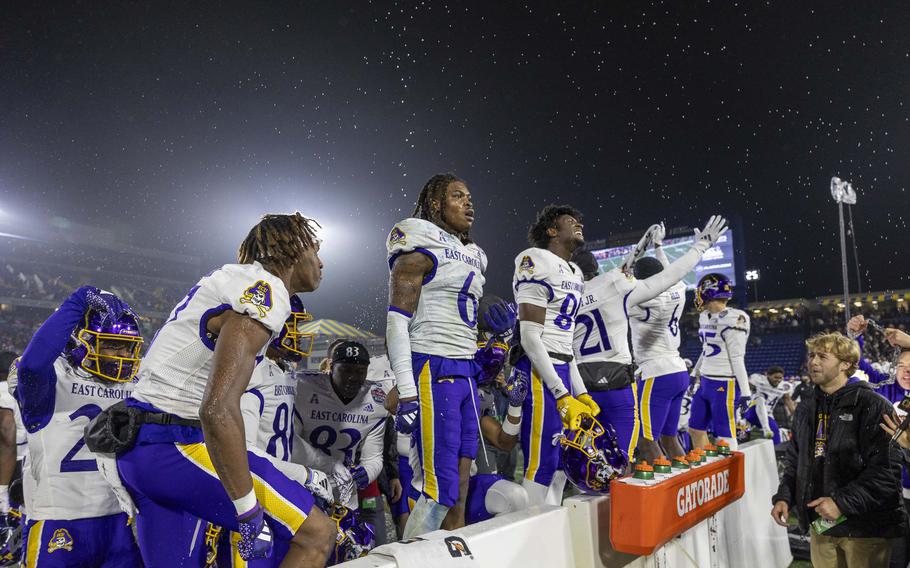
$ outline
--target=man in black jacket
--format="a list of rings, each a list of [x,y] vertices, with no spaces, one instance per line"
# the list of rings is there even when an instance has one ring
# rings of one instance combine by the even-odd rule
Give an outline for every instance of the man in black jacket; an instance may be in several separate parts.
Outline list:
[[[901,455],[897,447],[889,445],[889,438],[878,425],[882,416],[892,410],[890,403],[862,381],[852,376],[859,362],[859,348],[856,342],[840,334],[818,334],[807,341],[809,374],[815,387],[799,404],[793,422],[793,438],[784,460],[785,468],[771,514],[777,524],[786,526],[790,508],[794,509],[801,527],[808,531],[811,523],[811,559],[814,567],[879,567],[888,565],[891,547],[888,539],[903,537],[906,529],[900,482]]]

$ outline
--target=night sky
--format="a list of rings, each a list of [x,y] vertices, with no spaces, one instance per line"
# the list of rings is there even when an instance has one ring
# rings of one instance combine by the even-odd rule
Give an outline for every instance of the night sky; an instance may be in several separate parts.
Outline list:
[[[907,243],[910,173],[906,161],[910,137],[910,4],[903,2],[847,3],[659,2],[502,3],[410,2],[231,3],[21,2],[4,3],[0,23],[0,232],[60,216],[114,229],[126,242],[203,257],[204,272],[233,259],[239,242],[262,213],[300,210],[325,224],[323,288],[305,300],[317,317],[334,317],[379,330],[386,303],[385,235],[395,221],[410,214],[421,185],[435,172],[452,171],[465,179],[475,198],[477,218],[472,234],[489,255],[488,290],[508,296],[514,255],[525,247],[525,232],[537,209],[550,202],[569,202],[584,211],[588,239],[644,228],[656,221],[695,227],[716,212],[742,217],[747,267],[762,270],[761,298],[769,299],[840,292],[837,212],[828,189],[832,174],[852,181],[860,196],[854,214],[865,289],[910,288],[906,262],[897,262],[898,247]]]

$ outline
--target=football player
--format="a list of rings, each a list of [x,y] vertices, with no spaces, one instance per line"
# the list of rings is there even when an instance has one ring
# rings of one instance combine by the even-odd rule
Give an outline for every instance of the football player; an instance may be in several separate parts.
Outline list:
[[[373,360],[365,346],[355,341],[343,341],[333,346],[330,352],[330,374],[303,372],[297,385],[295,426],[294,461],[332,474],[340,492],[339,503],[352,510],[358,509],[359,505],[356,489],[364,489],[379,476],[382,469],[383,445],[387,412],[384,406],[386,393],[393,387],[392,381],[373,382],[367,380]]]
[[[503,476],[493,473],[477,473],[473,464],[469,481],[465,507],[466,524],[471,524],[487,520],[495,516],[524,509],[529,505],[527,491],[520,485],[507,480]],[[501,424],[495,417],[494,401],[491,396],[481,398],[481,406],[479,411],[482,415],[480,425],[482,438],[502,451],[510,452],[518,441],[518,435],[521,429],[521,415],[523,402],[528,392],[529,379],[527,375],[515,369],[507,384],[507,392],[509,404],[506,420]],[[413,507],[420,496],[423,482],[421,469],[418,465],[419,457],[415,447],[411,447],[409,452],[405,454],[408,461],[413,464],[411,481],[405,487],[409,506]],[[389,394],[391,404],[397,404],[397,392],[394,388]]]
[[[139,544],[147,567],[176,565],[172,530],[188,514],[241,535],[236,547],[244,561],[270,556],[274,540],[288,542],[288,551],[280,566],[323,566],[334,542],[335,526],[314,504],[314,494],[332,500],[327,476],[310,468],[304,485],[283,472],[283,462],[255,448],[247,448],[240,401],[249,384],[258,357],[266,350],[272,337],[281,333],[291,313],[290,295],[317,289],[322,273],[314,222],[297,213],[290,215],[267,214],[249,233],[238,251],[239,264],[227,264],[201,279],[172,311],[143,360],[140,385],[126,405],[138,411],[141,424],[133,446],[116,457],[120,475],[139,510],[137,525]]]
[[[487,262],[485,253],[469,237],[475,214],[470,193],[464,181],[451,174],[439,174],[431,178],[422,189],[413,216],[396,224],[389,233],[387,246],[390,275],[386,338],[390,363],[395,375],[400,398],[397,409],[396,428],[406,434],[412,433],[416,440],[424,479],[423,494],[410,515],[404,537],[408,538],[440,528],[454,529],[464,525],[464,508],[470,465],[475,455],[478,440],[476,388],[475,383],[479,370],[474,358],[477,335],[477,303],[482,293]]]
[[[566,477],[559,468],[559,440],[564,428],[578,428],[582,414],[598,415],[599,409],[587,392],[576,367],[572,346],[575,318],[584,287],[582,270],[570,260],[574,251],[584,243],[583,228],[578,210],[566,205],[548,205],[538,213],[536,221],[529,229],[528,240],[533,245],[516,256],[513,286],[518,307],[520,348],[516,347],[515,371],[530,376],[530,392],[523,404],[521,439],[525,470],[523,485],[528,493],[531,504],[560,504]]]
[[[744,412],[751,397],[751,390],[745,365],[745,355],[750,326],[749,316],[741,310],[726,307],[734,291],[730,280],[722,274],[710,273],[701,278],[696,288],[695,305],[701,312],[699,316],[699,336],[702,342],[702,352],[693,369],[693,375],[700,378],[700,384],[692,399],[689,421],[689,430],[694,448],[705,447],[709,442],[707,431],[710,427],[714,435],[729,443],[732,450],[738,447],[736,435],[736,408]]]
[[[632,459],[637,446],[639,434],[638,389],[633,374],[632,357],[628,343],[630,310],[643,303],[652,301],[663,292],[676,285],[695,267],[705,252],[713,246],[726,230],[726,222],[721,216],[712,216],[702,231],[696,230],[696,239],[686,253],[664,269],[648,273],[647,278],[639,279],[619,268],[600,274],[596,261],[590,252],[579,253],[577,260],[586,274],[585,292],[580,301],[574,334],[574,348],[580,373],[586,388],[603,414],[594,416],[604,427],[608,423],[614,427],[621,448]],[[680,380],[676,374],[662,384],[647,381],[658,376],[643,374],[644,386],[648,389],[649,407],[654,384],[658,384],[659,396],[675,399]],[[652,225],[635,250],[639,253],[646,251],[648,242],[661,242],[664,233],[662,225]],[[675,329],[678,334],[678,314],[674,320],[672,308],[654,315],[661,318],[660,331]],[[683,363],[681,359],[667,368],[670,374]],[[634,312],[639,322],[644,318],[645,310]],[[657,349],[658,353],[672,355],[672,349]],[[654,417],[659,419],[662,409],[658,403]],[[637,260],[630,257],[625,266],[634,266]],[[650,364],[646,372],[662,370]],[[653,359],[655,353],[645,353]]]
[[[71,294],[35,333],[20,359],[13,394],[18,402],[30,449],[24,487],[29,519],[26,528],[28,544],[27,557],[29,567],[83,566],[130,567],[141,565],[139,552],[126,515],[122,513],[116,496],[100,472],[95,458],[84,446],[83,431],[88,422],[104,409],[127,398],[135,386],[142,340],[137,316],[127,304],[112,294],[91,286],[83,286]]]
[[[767,371],[765,376],[754,374],[750,376],[750,384],[754,389],[752,402],[744,414],[743,419],[762,429],[765,438],[773,439],[775,445],[781,442],[779,427],[773,415],[773,411],[779,401],[788,401],[793,386],[784,379],[784,369],[778,366],[772,366]]]

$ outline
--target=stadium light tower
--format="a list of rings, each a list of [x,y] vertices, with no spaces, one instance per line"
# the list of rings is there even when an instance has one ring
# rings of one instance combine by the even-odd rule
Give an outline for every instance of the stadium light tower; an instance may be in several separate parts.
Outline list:
[[[857,198],[856,194],[850,182],[846,182],[835,176],[831,180],[830,188],[833,199],[838,203],[840,243],[842,263],[843,293],[843,301],[845,313],[845,320],[849,321],[851,312],[849,299],[848,268],[847,262],[846,241],[844,214],[844,204],[851,205],[856,204]]]
[[[758,280],[760,280],[760,273],[758,269],[750,269],[745,271],[745,280],[748,282],[752,282],[751,286],[752,286],[754,294],[755,302],[758,302]]]

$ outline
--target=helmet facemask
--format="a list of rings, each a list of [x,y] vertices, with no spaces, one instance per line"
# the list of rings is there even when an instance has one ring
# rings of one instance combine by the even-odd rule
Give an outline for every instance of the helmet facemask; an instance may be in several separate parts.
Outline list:
[[[132,314],[125,312],[116,319],[107,314],[102,314],[94,310],[88,310],[85,315],[82,327],[75,333],[75,347],[71,352],[71,357],[78,367],[99,378],[115,382],[131,382],[138,371],[141,359],[140,353],[143,342],[136,319]]]

